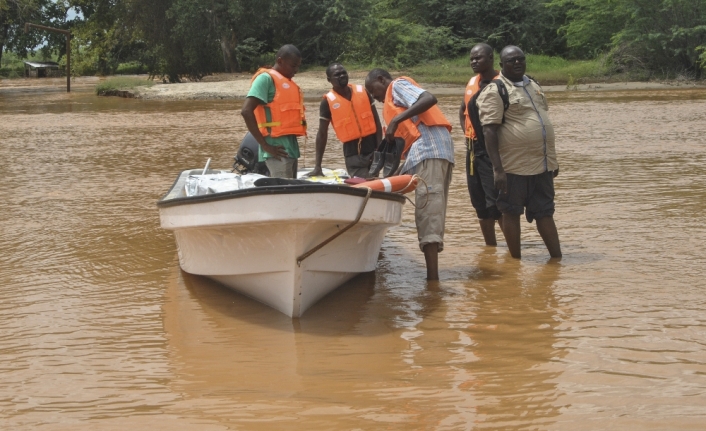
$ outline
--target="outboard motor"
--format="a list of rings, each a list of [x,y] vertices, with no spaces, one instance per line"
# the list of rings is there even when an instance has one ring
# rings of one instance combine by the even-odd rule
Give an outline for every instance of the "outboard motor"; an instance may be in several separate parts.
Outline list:
[[[234,158],[233,170],[241,174],[245,174],[252,173],[269,176],[270,174],[265,162],[259,160],[259,144],[250,132],[248,132],[243,139]]]

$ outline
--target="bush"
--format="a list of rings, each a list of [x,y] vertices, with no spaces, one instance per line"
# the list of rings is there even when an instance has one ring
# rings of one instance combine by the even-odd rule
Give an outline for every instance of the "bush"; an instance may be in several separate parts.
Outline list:
[[[135,90],[139,87],[147,86],[148,87],[154,85],[155,81],[137,78],[121,77],[113,77],[115,78],[110,78],[100,83],[94,88],[97,95],[101,95],[111,91],[122,90]]]
[[[568,83],[576,84],[585,82],[588,79],[594,78],[600,75],[604,72],[604,68],[599,60],[567,60],[560,57],[540,55],[527,55],[527,73],[543,85],[570,84]]]
[[[419,24],[412,24],[399,19],[382,19],[373,23],[363,37],[351,41],[352,48],[349,54],[345,55],[347,60],[359,63],[375,64],[391,68],[400,69],[415,65],[423,62],[457,55],[460,49],[468,44],[455,36],[448,27],[440,27],[434,28]]]
[[[0,76],[11,79],[15,79],[24,76],[24,67],[20,67],[14,66],[16,67],[6,67],[0,68]]]
[[[238,44],[238,45],[235,49],[235,53],[237,61],[240,66],[241,70],[244,70],[253,72],[263,66],[273,66],[275,61],[275,53],[262,53],[265,45],[264,42],[251,38],[246,38]]]
[[[541,55],[533,55],[527,54],[527,73],[543,85],[565,85],[571,81],[575,84],[587,82],[597,78],[605,72],[606,68],[602,60],[567,60],[560,57]],[[432,83],[465,84],[473,74],[467,54],[448,60],[435,60],[423,63],[409,68],[409,72],[412,76],[417,77],[422,81]],[[494,68],[498,68],[499,53],[495,53]]]
[[[121,75],[128,75],[147,74],[147,68],[142,63],[138,62],[129,62],[127,63],[120,63],[116,69],[114,74]]]

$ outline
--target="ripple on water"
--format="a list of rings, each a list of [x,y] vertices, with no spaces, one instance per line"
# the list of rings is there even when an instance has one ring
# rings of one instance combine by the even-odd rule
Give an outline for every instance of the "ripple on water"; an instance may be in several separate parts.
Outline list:
[[[99,98],[86,94],[0,93],[0,168],[5,175],[0,236],[0,379],[0,420],[13,429],[261,429],[695,429],[706,421],[706,335],[703,291],[704,245],[706,100],[703,90],[659,92],[571,93],[549,95],[561,168],[557,181],[557,220],[565,258],[551,263],[534,225],[522,224],[523,262],[510,259],[504,245],[484,248],[465,185],[464,147],[460,131],[455,129],[456,154],[440,283],[426,283],[423,257],[418,248],[412,205],[406,205],[401,225],[390,232],[383,245],[377,272],[353,279],[295,321],[206,279],[180,272],[172,235],[160,229],[155,201],[169,188],[179,170],[202,166],[210,156],[215,167],[229,167],[243,129],[238,102],[156,102]],[[344,165],[331,132],[324,165]],[[450,119],[457,119],[458,98],[442,98],[439,103]],[[313,136],[302,148],[301,166],[310,166],[314,155]],[[308,113],[316,116],[319,100],[307,101]]]

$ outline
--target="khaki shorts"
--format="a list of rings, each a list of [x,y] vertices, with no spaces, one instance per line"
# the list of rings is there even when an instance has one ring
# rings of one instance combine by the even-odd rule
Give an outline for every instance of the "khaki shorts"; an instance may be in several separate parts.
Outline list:
[[[453,164],[443,159],[427,159],[416,165],[415,174],[425,181],[419,181],[415,194],[415,205],[419,208],[415,209],[415,221],[417,229],[420,249],[423,249],[426,244],[437,243],[439,252],[443,251],[443,241],[445,226],[445,220],[449,189],[451,181]]]
[[[266,159],[266,165],[270,172],[270,177],[275,178],[296,178],[297,159],[291,158],[280,157],[280,159],[270,158]]]

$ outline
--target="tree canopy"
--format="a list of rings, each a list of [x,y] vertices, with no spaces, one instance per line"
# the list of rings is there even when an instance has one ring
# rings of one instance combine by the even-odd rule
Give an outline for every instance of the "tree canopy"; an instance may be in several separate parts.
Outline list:
[[[176,81],[185,75],[196,79],[213,72],[251,70],[274,61],[273,54],[282,44],[293,43],[302,51],[304,64],[327,65],[335,60],[402,68],[421,62],[466,54],[474,42],[487,42],[498,50],[508,44],[518,45],[527,52],[562,56],[566,58],[593,58],[604,54],[616,70],[640,68],[657,73],[677,71],[699,77],[706,66],[706,0],[296,0],[0,0],[0,52],[11,51],[23,56],[40,46],[62,57],[65,50],[61,36],[36,32],[24,34],[21,27],[28,21],[71,30],[74,37],[72,48],[78,73],[113,73],[121,63],[137,62],[151,73]]]

